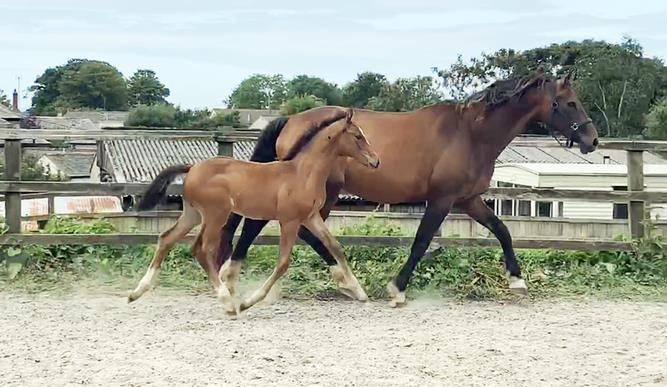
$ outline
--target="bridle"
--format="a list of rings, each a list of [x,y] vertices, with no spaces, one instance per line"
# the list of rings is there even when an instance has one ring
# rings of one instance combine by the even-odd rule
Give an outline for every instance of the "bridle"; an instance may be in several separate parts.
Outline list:
[[[575,121],[570,121],[570,127],[571,131],[566,138],[565,147],[570,148],[574,145],[575,141],[575,137],[579,135],[579,130],[583,128],[592,123],[592,119],[586,119],[588,120],[579,123]],[[555,135],[553,130],[554,126],[554,122],[556,114],[561,114],[567,121],[570,118],[560,110],[560,106],[558,101],[558,97],[553,99],[552,108],[552,112],[549,127],[551,134],[558,142],[562,147],[562,144],[559,139]]]

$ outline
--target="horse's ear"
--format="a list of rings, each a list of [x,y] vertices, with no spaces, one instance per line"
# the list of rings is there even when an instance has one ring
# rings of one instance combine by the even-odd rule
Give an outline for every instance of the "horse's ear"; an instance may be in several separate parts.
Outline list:
[[[571,84],[571,80],[573,79],[573,75],[574,75],[573,71],[569,71],[563,79],[563,84],[566,86],[570,86]]]
[[[353,114],[354,113],[352,108],[348,108],[346,114],[346,121],[347,123],[351,123]]]

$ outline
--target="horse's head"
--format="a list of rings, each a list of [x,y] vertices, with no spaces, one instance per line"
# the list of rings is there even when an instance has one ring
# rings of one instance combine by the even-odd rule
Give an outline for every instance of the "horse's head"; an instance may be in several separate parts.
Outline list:
[[[546,95],[542,101],[542,105],[540,121],[550,126],[551,129],[560,133],[566,137],[568,146],[572,146],[574,143],[578,144],[582,154],[594,152],[599,142],[597,129],[588,115],[574,90],[571,86],[571,74],[567,74],[564,78],[557,79],[555,82],[549,81],[545,86]]]
[[[353,109],[348,109],[345,120],[339,121],[342,126],[340,133],[339,144],[339,154],[342,156],[347,156],[352,158],[362,164],[372,168],[378,168],[380,161],[376,153],[372,150],[369,143],[364,134],[362,129],[358,125],[353,122]]]

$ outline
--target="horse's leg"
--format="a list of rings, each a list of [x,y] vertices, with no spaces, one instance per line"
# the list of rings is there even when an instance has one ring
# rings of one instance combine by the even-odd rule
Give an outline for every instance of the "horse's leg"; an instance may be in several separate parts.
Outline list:
[[[330,266],[331,273],[336,280],[342,292],[346,295],[354,299],[361,301],[366,301],[368,297],[349,267],[342,247],[329,231],[319,213],[306,221],[304,224],[318,240],[322,241],[328,251],[332,253],[334,258],[338,264],[334,266]]]
[[[356,278],[347,264],[341,265],[333,250],[329,248],[322,238],[317,236],[310,230],[306,227],[301,226],[299,233],[299,237],[310,245],[327,264],[332,275],[342,293],[351,298],[356,299],[360,299],[354,294],[363,294],[362,301],[366,299],[366,294]],[[327,197],[324,205],[320,212],[322,220],[326,219],[329,215],[331,210],[337,201],[341,189],[343,184],[339,182],[333,183],[328,182],[326,189]],[[347,262],[342,254],[342,255],[345,262]],[[357,289],[361,289],[360,293]]]
[[[230,213],[231,206],[224,206],[224,204],[214,209],[207,209],[203,213],[203,226],[201,232],[201,249],[194,249],[197,253],[197,259],[206,271],[210,282],[227,313],[235,315],[238,314],[238,309],[237,304],[227,286],[222,283],[219,276],[217,262],[218,252],[220,245],[220,235],[223,227]]]
[[[505,265],[509,280],[509,287],[511,291],[518,294],[527,295],[527,286],[521,275],[520,267],[516,259],[509,230],[506,226],[493,212],[484,202],[480,195],[455,205],[465,211],[468,215],[493,233],[500,243],[503,250]]]
[[[158,245],[148,269],[146,273],[140,281],[137,287],[132,291],[128,297],[128,302],[132,302],[136,300],[153,286],[157,273],[164,259],[172,247],[200,222],[201,219],[198,211],[187,203],[184,203],[184,207],[183,212],[175,224],[170,228],[161,234],[158,239]]]
[[[392,299],[389,304],[393,307],[401,306],[406,303],[405,293],[409,280],[417,265],[423,256],[431,242],[436,232],[451,209],[452,204],[452,200],[448,198],[440,198],[433,201],[428,201],[426,210],[421,220],[407,260],[402,267],[397,277],[387,285],[387,289]]]
[[[231,213],[221,233],[221,239],[220,248],[218,254],[218,266],[221,267],[230,257],[233,251],[233,238],[237,228],[243,218],[241,215],[235,213]]]
[[[289,266],[292,249],[296,239],[299,226],[300,225],[298,221],[293,221],[286,223],[280,222],[281,235],[280,236],[279,259],[277,264],[273,272],[260,288],[255,291],[252,295],[242,302],[241,306],[241,310],[245,310],[249,308],[264,299],[274,285],[285,273]]]

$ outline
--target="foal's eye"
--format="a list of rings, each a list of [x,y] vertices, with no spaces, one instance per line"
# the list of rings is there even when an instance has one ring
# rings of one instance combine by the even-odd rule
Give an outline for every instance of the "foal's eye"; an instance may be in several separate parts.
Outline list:
[[[576,108],[576,103],[572,101],[568,102],[567,104],[569,107],[577,109]]]
[[[364,139],[363,138],[363,136],[359,134],[354,136],[356,137],[355,138],[358,140]]]

